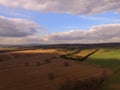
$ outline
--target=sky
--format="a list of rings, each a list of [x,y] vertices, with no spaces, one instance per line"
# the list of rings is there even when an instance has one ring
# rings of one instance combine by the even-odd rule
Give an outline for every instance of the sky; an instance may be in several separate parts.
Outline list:
[[[14,45],[23,44],[70,44],[95,43],[105,43],[116,42],[120,42],[120,0],[0,0],[0,44]]]

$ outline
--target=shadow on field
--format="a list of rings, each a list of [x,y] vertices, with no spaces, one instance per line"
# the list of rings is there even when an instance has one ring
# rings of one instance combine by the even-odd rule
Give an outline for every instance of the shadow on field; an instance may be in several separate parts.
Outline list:
[[[87,59],[86,62],[91,65],[99,65],[100,67],[110,68],[113,71],[113,75],[110,77],[109,80],[107,81],[110,84],[111,82],[112,84],[120,84],[120,59],[93,59],[91,58],[91,59]],[[112,90],[116,90],[116,89],[112,89]],[[108,89],[108,90],[111,90],[111,89]],[[105,90],[107,90],[105,89]],[[119,90],[117,89],[117,90]]]
[[[106,75],[103,71],[103,76],[102,74],[100,78],[97,78],[93,77],[95,78],[92,77],[87,80],[81,81],[83,80],[69,80],[65,82],[64,83],[64,84],[60,86],[59,90],[100,90],[101,85],[103,85],[103,84],[106,79]]]
[[[114,68],[120,67],[120,59],[113,59],[115,58],[111,59],[100,59],[88,58],[85,62],[89,63],[87,64],[99,65],[103,67]]]

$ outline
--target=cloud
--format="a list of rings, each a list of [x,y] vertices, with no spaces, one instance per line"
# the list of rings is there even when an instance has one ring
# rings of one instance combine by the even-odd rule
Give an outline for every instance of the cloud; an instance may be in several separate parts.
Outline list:
[[[28,36],[33,35],[41,30],[41,27],[39,25],[32,21],[24,19],[16,18],[8,18],[1,16],[0,17],[0,37],[24,37]]]
[[[64,32],[60,32],[54,33],[38,36],[34,35],[23,37],[0,37],[0,44],[56,44],[71,43],[69,44],[76,43],[101,43],[116,42],[120,42],[120,24],[107,24],[105,25],[93,26],[88,30],[72,30]]]
[[[80,18],[90,20],[97,21],[101,21],[114,23],[119,23],[120,21],[120,19],[113,18],[103,17],[90,16],[84,16],[83,15],[79,16]]]
[[[15,45],[28,44],[42,44],[43,42],[42,38],[39,36],[28,36],[24,37],[0,37],[0,44],[3,45],[1,44],[5,45],[3,44],[10,45]]]
[[[0,5],[7,6],[5,7],[21,8],[28,10],[34,10],[42,12],[53,12],[62,13],[77,14],[94,14],[101,13],[109,11],[113,11],[119,13],[120,13],[120,2],[117,0],[12,0],[14,1],[8,0],[1,0],[0,3]]]
[[[47,42],[58,43],[97,43],[112,42],[120,42],[120,24],[108,24],[106,25],[94,26],[92,27],[88,30],[72,30],[64,32],[55,33],[48,35],[47,35],[42,39]]]

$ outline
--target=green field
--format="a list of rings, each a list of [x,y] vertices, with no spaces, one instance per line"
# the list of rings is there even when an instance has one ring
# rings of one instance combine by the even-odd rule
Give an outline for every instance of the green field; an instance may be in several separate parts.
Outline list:
[[[90,56],[85,62],[89,63],[87,64],[96,65],[100,65],[98,66],[109,68],[115,72],[115,74],[110,77],[109,82],[109,83],[116,84],[120,84],[120,48],[103,48],[101,49],[96,53]]]
[[[67,56],[71,57],[67,59],[77,60],[75,61],[85,62],[90,65],[93,65],[105,68],[107,68],[113,71],[113,73],[107,81],[106,81],[109,86],[110,84],[115,85],[120,85],[120,48],[99,48],[97,52],[93,53],[91,52],[93,52],[97,49],[94,48],[93,49],[89,49],[79,50],[80,51],[76,53],[66,54],[68,53],[63,54],[66,56],[64,57],[69,57]],[[112,90],[109,88],[110,89],[106,89],[106,86],[108,85],[102,86],[105,88],[101,89],[102,90]],[[88,57],[84,59],[86,60],[81,61],[81,58],[83,58],[86,57]],[[71,51],[67,50],[69,51],[67,52],[73,52]],[[112,89],[115,90],[117,89]],[[91,53],[93,54],[90,54]]]
[[[120,66],[120,48],[105,48],[103,49],[104,48],[101,49],[97,52],[89,57],[86,61],[87,63],[94,64],[98,64],[104,67],[113,68],[111,69],[119,68]]]
[[[105,60],[112,59],[120,59],[120,48],[105,48],[103,49],[104,48],[101,49],[95,54],[90,57],[90,58],[101,59],[107,59]]]

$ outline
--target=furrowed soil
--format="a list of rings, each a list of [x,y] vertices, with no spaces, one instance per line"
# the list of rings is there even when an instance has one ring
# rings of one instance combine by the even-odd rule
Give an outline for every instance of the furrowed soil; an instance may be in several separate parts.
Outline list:
[[[59,57],[60,53],[56,51],[58,50],[52,49],[48,49],[50,50],[30,50],[20,51],[5,53],[0,53],[0,90],[58,90],[58,89],[65,81],[70,80],[78,79],[79,80],[84,80],[93,77],[100,78],[104,71],[108,75],[113,74],[111,73],[113,72],[108,69],[95,66],[92,66],[85,63],[79,63],[75,61],[71,60],[67,60],[60,58]],[[53,80],[52,81],[49,77],[49,75],[51,72],[54,76]],[[64,63],[68,63],[68,66],[65,66]],[[39,65],[36,63],[39,62]]]

